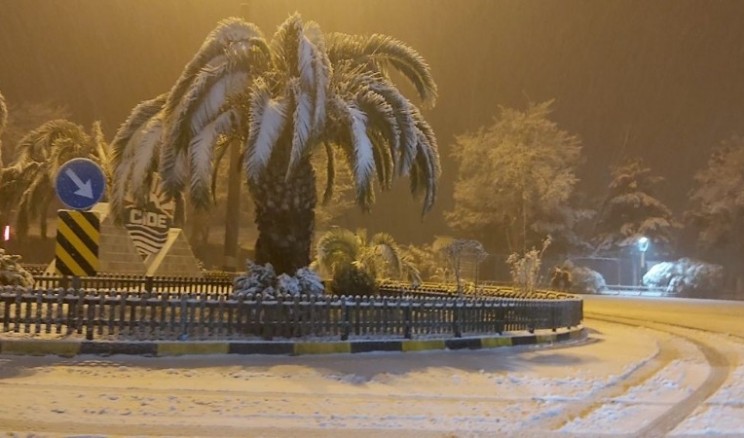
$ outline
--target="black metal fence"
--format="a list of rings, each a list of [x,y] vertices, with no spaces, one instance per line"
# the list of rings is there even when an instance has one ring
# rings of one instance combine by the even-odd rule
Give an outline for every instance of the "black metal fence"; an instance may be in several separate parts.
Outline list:
[[[580,325],[583,315],[582,301],[578,299],[521,300],[486,297],[455,297],[399,296],[395,297],[321,296],[236,297],[220,292],[185,293],[181,291],[131,291],[68,289],[30,289],[5,287],[0,292],[0,323],[4,332],[43,334],[83,335],[87,338],[172,339],[292,338],[301,337],[340,338],[386,336],[409,338],[425,337],[430,335],[455,337],[509,331],[568,328]]]

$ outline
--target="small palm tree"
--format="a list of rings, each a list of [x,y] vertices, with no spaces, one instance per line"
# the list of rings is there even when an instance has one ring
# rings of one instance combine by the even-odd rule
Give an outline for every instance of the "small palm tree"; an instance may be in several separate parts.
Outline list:
[[[353,265],[367,273],[373,278],[380,280],[387,279],[406,280],[418,285],[421,281],[421,277],[419,271],[409,258],[405,256],[391,235],[384,233],[377,233],[367,240],[366,231],[360,230],[355,233],[349,230],[341,228],[334,228],[323,235],[319,240],[316,247],[316,264],[333,278],[339,270],[349,265]]]
[[[39,218],[42,239],[47,237],[47,211],[54,196],[54,180],[60,167],[70,159],[82,157],[89,158],[99,163],[108,175],[108,153],[99,122],[93,124],[90,135],[86,133],[82,127],[69,121],[60,119],[47,122],[23,137],[17,147],[18,156],[13,165],[5,168],[0,183],[0,197],[3,202],[2,209],[7,212],[15,207],[16,213],[16,231],[21,238],[27,235],[30,222]]]
[[[418,53],[398,40],[382,35],[363,37],[338,34],[323,35],[315,22],[304,23],[297,14],[286,19],[269,43],[256,26],[235,18],[225,20],[211,33],[169,93],[162,112],[163,134],[159,167],[166,189],[174,195],[186,191],[193,204],[207,208],[213,195],[213,172],[216,148],[225,138],[236,139],[242,143],[245,175],[254,201],[259,235],[255,248],[257,264],[272,263],[278,273],[291,273],[309,264],[316,202],[315,175],[310,156],[318,149],[340,148],[354,175],[357,203],[368,209],[374,200],[374,177],[383,190],[391,187],[393,175],[410,175],[412,193],[425,191],[424,212],[430,209],[435,199],[439,160],[434,133],[419,111],[393,84],[387,69],[397,70],[412,82],[424,103],[434,103],[436,88],[428,66]],[[329,198],[333,187],[334,163],[332,154],[327,154],[328,179],[324,198]],[[139,185],[145,179],[131,179],[133,185]]]

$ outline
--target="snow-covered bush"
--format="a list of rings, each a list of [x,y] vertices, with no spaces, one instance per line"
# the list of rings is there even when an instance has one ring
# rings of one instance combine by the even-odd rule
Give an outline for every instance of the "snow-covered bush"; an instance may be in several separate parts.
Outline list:
[[[643,277],[643,284],[650,287],[663,288],[667,294],[686,296],[704,296],[720,290],[723,285],[724,277],[723,266],[712,264],[689,258],[682,258],[676,261],[659,263],[653,266]]]
[[[284,274],[277,276],[272,265],[268,263],[262,266],[247,259],[246,266],[246,274],[236,278],[234,282],[234,296],[248,296],[260,293],[265,297],[278,294],[301,295],[322,295],[324,291],[323,283],[318,275],[313,271],[307,268],[298,269],[294,277]]]
[[[582,293],[595,294],[607,289],[606,283],[604,277],[598,272],[584,266],[575,266],[572,262],[568,261],[562,265],[561,269],[569,273],[570,283],[569,291],[575,293]]]
[[[366,271],[353,264],[347,264],[338,269],[334,275],[330,290],[337,295],[359,295],[364,296],[375,295],[377,292],[377,286],[374,278]]]
[[[33,276],[20,265],[21,256],[6,254],[4,249],[0,248],[0,285],[6,285],[30,287],[33,285],[34,281]]]
[[[522,255],[515,253],[511,254],[507,259],[507,263],[510,267],[510,271],[514,285],[523,291],[530,292],[534,291],[539,280],[539,274],[541,266],[543,254],[552,241],[549,235],[543,242],[542,250],[538,250],[534,248]]]

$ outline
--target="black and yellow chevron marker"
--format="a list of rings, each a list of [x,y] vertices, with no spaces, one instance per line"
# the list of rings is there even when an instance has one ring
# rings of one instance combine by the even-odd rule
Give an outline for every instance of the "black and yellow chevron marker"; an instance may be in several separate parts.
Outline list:
[[[58,210],[56,247],[55,252],[55,267],[59,274],[73,276],[92,276],[96,275],[99,265],[98,251],[100,238],[100,221],[97,213],[84,211]]]

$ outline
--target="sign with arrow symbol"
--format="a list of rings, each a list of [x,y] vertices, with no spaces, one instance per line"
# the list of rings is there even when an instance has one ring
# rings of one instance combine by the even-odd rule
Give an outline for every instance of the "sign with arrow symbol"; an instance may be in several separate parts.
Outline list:
[[[105,176],[100,166],[91,160],[84,158],[77,158],[69,161],[62,165],[57,174],[55,182],[55,189],[58,197],[63,204],[69,208],[77,210],[87,210],[100,201],[105,191]]]

